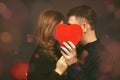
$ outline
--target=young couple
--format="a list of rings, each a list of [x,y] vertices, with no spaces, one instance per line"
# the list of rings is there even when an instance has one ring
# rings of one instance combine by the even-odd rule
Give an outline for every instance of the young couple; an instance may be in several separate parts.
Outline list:
[[[97,38],[95,33],[96,21],[96,14],[91,7],[90,7],[86,5],[82,5],[75,7],[69,11],[67,16],[68,24],[79,24],[81,27],[83,32],[82,39],[76,47],[71,41],[68,41],[68,43],[65,42],[63,43],[65,47],[61,47],[60,45],[54,37],[54,31],[57,25],[63,23],[64,23],[64,17],[60,12],[52,10],[48,10],[41,13],[40,14],[37,21],[36,28],[36,34],[38,45],[37,49],[34,52],[30,60],[27,78],[29,79],[27,80],[110,80],[111,78],[111,74],[113,67],[113,59],[105,49],[104,47]]]

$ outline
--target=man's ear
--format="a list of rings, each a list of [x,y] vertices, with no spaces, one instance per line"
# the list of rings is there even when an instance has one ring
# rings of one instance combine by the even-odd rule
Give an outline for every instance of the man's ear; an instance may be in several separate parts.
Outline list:
[[[89,28],[89,27],[88,23],[83,22],[81,26],[81,27],[83,31],[83,32],[87,32]]]

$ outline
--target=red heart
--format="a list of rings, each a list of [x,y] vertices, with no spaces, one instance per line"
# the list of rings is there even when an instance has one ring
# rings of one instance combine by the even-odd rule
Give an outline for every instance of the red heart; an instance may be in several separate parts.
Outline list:
[[[74,24],[70,25],[64,24],[60,24],[56,27],[55,32],[55,37],[57,41],[58,39],[58,41],[62,46],[64,41],[65,42],[72,41],[70,42],[74,43],[74,45],[77,45],[80,40],[81,40],[82,36],[82,30],[80,26],[81,25]]]

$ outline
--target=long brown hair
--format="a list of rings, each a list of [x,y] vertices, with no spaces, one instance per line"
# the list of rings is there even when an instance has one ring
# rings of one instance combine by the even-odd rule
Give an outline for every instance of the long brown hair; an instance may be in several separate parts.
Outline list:
[[[60,22],[64,20],[64,17],[60,12],[52,10],[47,10],[43,12],[39,15],[36,25],[36,35],[38,44],[40,45],[45,52],[46,53],[53,57],[55,60],[56,58],[54,50],[54,46],[56,41],[54,37],[54,31],[56,27]]]

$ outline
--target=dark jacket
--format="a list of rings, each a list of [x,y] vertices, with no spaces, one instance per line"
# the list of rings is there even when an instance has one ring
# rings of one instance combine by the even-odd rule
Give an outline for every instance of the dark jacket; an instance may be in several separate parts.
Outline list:
[[[57,73],[54,71],[56,67],[56,62],[58,61],[56,61],[51,57],[43,51],[42,47],[38,46],[38,47],[33,54],[30,60],[29,64],[28,73],[28,77],[27,75],[28,80],[64,80],[63,76],[61,76]],[[57,44],[56,43],[55,48],[56,55],[59,59],[61,55]]]
[[[78,45],[77,48],[78,58],[80,59],[82,57],[82,53],[85,49],[88,53],[84,60],[84,64],[79,63],[81,62],[75,63],[73,64],[68,67],[65,74],[61,76],[57,73],[54,70],[56,66],[56,62],[58,61],[55,61],[49,56],[44,53],[42,48],[40,46],[36,49],[31,58],[28,73],[28,80],[110,80],[111,78],[111,74],[113,67],[112,68],[113,63],[113,59],[111,55],[110,55],[102,44],[101,44],[98,39],[97,41],[86,44],[88,45],[82,46]],[[55,52],[56,52],[58,57],[60,58],[61,55],[59,45],[56,45],[55,48]]]
[[[111,75],[112,73],[114,61],[113,57],[109,53],[105,48],[100,42],[99,40],[86,44],[85,46],[78,47],[77,52],[79,53],[78,56],[79,59],[83,57],[82,52],[85,51],[86,51],[87,55],[84,59],[83,63],[78,62],[77,64],[73,64],[72,66],[68,68],[68,73],[67,71],[69,79],[70,80],[111,80],[112,75]]]

